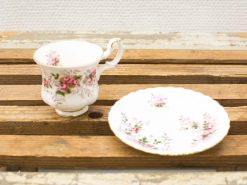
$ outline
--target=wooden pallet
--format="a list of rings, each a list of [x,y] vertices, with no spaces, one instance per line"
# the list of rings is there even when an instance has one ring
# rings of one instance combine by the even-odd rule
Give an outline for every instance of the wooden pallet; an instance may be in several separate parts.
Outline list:
[[[39,69],[32,59],[33,49],[0,49],[0,56],[0,161],[0,165],[13,168],[132,168],[147,167],[151,168],[166,167],[212,167],[220,169],[229,169],[233,170],[244,169],[247,165],[247,51],[225,51],[159,50],[127,50],[117,68],[104,72],[100,82],[100,95],[98,100],[84,116],[73,118],[63,118],[56,115],[54,111],[41,100],[40,93],[41,78]],[[110,130],[107,121],[107,115],[111,105],[117,100],[129,92],[139,89],[158,86],[172,86],[190,88],[205,93],[220,102],[226,108],[231,120],[231,128],[229,134],[222,143],[207,151],[195,155],[174,157],[158,156],[144,153],[131,148],[117,139]]]

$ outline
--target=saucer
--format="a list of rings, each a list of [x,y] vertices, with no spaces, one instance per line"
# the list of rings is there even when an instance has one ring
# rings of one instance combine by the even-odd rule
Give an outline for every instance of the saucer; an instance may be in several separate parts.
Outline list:
[[[201,152],[213,147],[221,141],[228,133],[230,126],[230,121],[228,115],[222,106],[218,102],[207,96],[189,89],[169,87],[158,87],[156,88],[152,88],[140,90],[128,94],[115,103],[111,109],[108,117],[110,128],[121,141],[134,148],[149,153],[163,155],[186,155]]]

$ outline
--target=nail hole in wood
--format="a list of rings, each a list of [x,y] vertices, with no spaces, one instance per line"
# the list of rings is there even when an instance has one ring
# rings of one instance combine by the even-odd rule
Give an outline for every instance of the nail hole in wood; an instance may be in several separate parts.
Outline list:
[[[103,115],[103,113],[99,112],[91,112],[91,114],[90,112],[88,116],[93,119],[101,118]]]

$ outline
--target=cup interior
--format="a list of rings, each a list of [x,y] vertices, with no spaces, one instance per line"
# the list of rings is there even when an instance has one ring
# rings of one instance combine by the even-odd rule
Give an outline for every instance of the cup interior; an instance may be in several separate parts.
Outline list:
[[[55,67],[59,68],[60,67],[73,67],[88,66],[92,64],[97,63],[99,62],[103,54],[103,49],[98,46],[94,44],[88,42],[82,41],[76,41],[70,40],[72,41],[61,41],[53,43],[48,44],[37,49],[33,57],[36,63],[40,65]]]

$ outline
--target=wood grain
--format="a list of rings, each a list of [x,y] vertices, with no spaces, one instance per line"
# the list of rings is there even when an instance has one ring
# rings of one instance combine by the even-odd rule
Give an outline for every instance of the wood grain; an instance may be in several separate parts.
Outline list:
[[[224,141],[215,147],[205,152],[193,155],[187,156],[169,157],[153,155],[138,151],[129,147],[121,142],[113,136],[16,136],[2,135],[0,139],[1,150],[0,151],[0,164],[4,166],[9,166],[13,165],[27,167],[54,167],[58,168],[75,167],[85,167],[92,168],[96,167],[101,168],[148,167],[152,168],[156,167],[179,166],[189,166],[212,167],[224,165],[247,165],[247,136],[227,136]]]
[[[139,75],[152,76],[168,76],[191,75],[206,75],[218,76],[241,77],[247,77],[247,65],[213,65],[203,64],[205,65],[200,64],[196,65],[190,64],[180,64],[182,65],[172,64],[127,64],[123,65],[119,64],[117,67],[111,70],[107,70],[103,72],[104,75],[109,76],[114,75],[114,76],[118,75],[123,76],[135,76]],[[31,64],[27,65],[19,64],[21,65],[0,65],[0,75],[39,75],[41,74],[39,66],[35,64]]]
[[[0,135],[11,135],[13,134],[18,135],[28,134],[35,135],[101,135],[113,135],[109,127],[108,122],[108,113],[110,109],[110,106],[97,106],[93,105],[85,115],[79,117],[71,118],[66,118],[58,116],[52,108],[47,106],[0,106]],[[225,107],[225,108],[229,115],[231,122],[231,128],[229,134],[232,135],[247,135],[247,106],[243,107]]]
[[[92,106],[87,113],[82,116],[73,118],[66,118],[58,116],[51,107],[45,106],[20,106],[0,106],[0,134],[9,134],[13,135],[24,134],[29,134],[42,135],[46,134],[63,135],[112,135],[112,133],[107,122],[107,118],[110,107],[106,106]],[[242,120],[238,123],[242,124]]]
[[[163,50],[137,49],[126,49],[122,58],[121,63],[180,63],[201,63],[205,64],[208,63],[212,64],[216,63],[225,64],[223,63],[243,64],[247,64],[247,51],[241,50],[167,50]],[[0,49],[0,63],[35,63],[32,59],[33,54],[36,49]],[[115,53],[109,58],[112,59]]]
[[[247,55],[247,51],[227,50],[126,50],[125,53],[126,59],[136,59],[136,60],[140,59],[152,61],[163,61],[179,63],[177,62],[187,63],[191,63],[189,62],[196,63],[246,63]]]
[[[232,83],[247,84],[247,65],[205,65],[179,64],[181,65],[173,64],[155,64],[157,65],[149,64],[119,64],[115,69],[111,70],[105,71],[101,77],[100,83],[105,84],[136,84],[147,83],[151,84],[166,83],[180,83],[178,84],[188,83],[192,84],[197,83],[202,83],[206,84],[211,83],[224,83]],[[37,65],[27,64],[25,65],[22,64],[18,65],[0,65],[0,85],[9,85],[18,84],[20,85],[29,84],[33,85],[41,83],[40,69]]]
[[[247,99],[247,93],[246,95],[247,85],[245,84],[168,84],[170,85],[162,84],[116,84],[112,85],[100,85],[100,91],[99,100],[117,100],[128,93],[134,91],[145,88],[162,87],[171,87],[169,86],[178,87],[189,88],[203,93],[216,99],[222,99],[220,100],[229,99],[240,99],[244,100]],[[40,92],[41,88],[41,85],[27,85],[29,86],[21,85],[0,85],[0,101],[9,100],[41,100]]]

